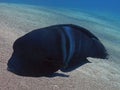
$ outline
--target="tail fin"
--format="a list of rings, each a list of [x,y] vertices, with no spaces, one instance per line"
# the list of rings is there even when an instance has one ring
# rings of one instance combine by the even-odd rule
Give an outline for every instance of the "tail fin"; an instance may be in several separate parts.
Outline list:
[[[104,46],[100,41],[101,40],[98,40],[94,38],[92,38],[93,42],[93,44],[94,48],[92,49],[94,54],[95,59],[96,58],[107,59],[108,58],[108,54],[107,51]]]

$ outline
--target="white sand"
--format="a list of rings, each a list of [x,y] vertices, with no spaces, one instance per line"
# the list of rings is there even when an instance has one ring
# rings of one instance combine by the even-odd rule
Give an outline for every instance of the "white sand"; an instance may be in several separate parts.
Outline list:
[[[6,4],[1,3],[0,6],[0,90],[120,90],[120,59],[119,61],[120,55],[119,56],[120,50],[120,34],[119,27],[112,24],[112,22],[108,22],[102,18],[98,18],[98,16],[94,16],[90,15],[92,14],[75,11],[59,9],[53,9],[41,7],[40,8],[31,6],[24,5]],[[93,63],[89,63],[82,66],[74,71],[69,73],[64,73],[71,76],[68,77],[55,77],[51,78],[41,77],[37,78],[27,77],[21,77],[9,72],[6,70],[7,66],[7,62],[12,54],[12,45],[16,39],[28,32],[33,30],[34,29],[43,27],[56,24],[60,24],[62,23],[71,23],[75,24],[80,25],[88,29],[96,35],[104,44],[108,50],[110,56],[108,60],[104,60],[88,58]]]

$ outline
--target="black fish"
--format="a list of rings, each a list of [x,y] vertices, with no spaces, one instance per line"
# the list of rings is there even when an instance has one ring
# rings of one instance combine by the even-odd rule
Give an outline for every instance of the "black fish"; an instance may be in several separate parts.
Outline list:
[[[13,54],[8,63],[8,70],[16,74],[24,76],[43,76],[52,74],[60,69],[60,70],[64,72],[71,71],[83,64],[90,62],[85,58],[89,57],[100,58],[104,59],[107,58],[107,52],[105,48],[98,38],[86,29],[76,25],[70,24],[63,24],[59,25],[55,25],[39,29],[32,31],[21,37],[15,41],[13,47],[14,51]]]

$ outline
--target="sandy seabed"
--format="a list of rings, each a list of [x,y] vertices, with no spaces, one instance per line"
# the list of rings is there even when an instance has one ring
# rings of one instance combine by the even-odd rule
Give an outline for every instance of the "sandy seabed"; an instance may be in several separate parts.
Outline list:
[[[120,34],[119,27],[114,25],[113,22],[108,21],[97,16],[94,16],[88,13],[71,10],[62,9],[58,8],[59,9],[44,7],[39,7],[24,5],[10,4],[0,3],[0,90],[120,90],[120,54]],[[58,76],[50,78],[46,77],[40,77],[36,78],[30,77],[24,77],[18,76],[12,73],[7,71],[7,63],[12,54],[13,50],[12,51],[12,46],[15,40],[21,36],[35,29],[44,27],[56,24],[62,24],[65,23],[69,23],[76,24],[82,26],[86,28],[96,35],[100,39],[107,49],[109,54],[110,54],[109,59],[107,60],[88,58],[92,63],[89,63],[84,65],[73,71],[68,73],[63,73],[70,76],[68,77],[64,77]],[[61,74],[63,72],[57,71]]]

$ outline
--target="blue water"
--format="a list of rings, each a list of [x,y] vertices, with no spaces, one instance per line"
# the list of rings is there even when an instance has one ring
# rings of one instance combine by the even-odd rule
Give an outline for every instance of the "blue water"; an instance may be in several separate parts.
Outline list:
[[[95,14],[101,15],[105,16],[104,15],[111,19],[111,18],[115,21],[119,22],[120,24],[120,0],[65,0],[67,1],[63,0],[0,0],[0,2],[14,3],[21,4],[27,4],[39,6],[47,6],[56,7],[69,9],[73,9],[73,8],[79,11],[80,10],[89,12]]]
[[[59,7],[72,8],[83,9],[89,11],[89,10],[94,11],[98,11],[96,12],[101,11],[99,12],[103,11],[106,12],[104,11],[117,14],[120,14],[120,0],[0,0],[0,2],[3,2],[16,3],[30,4],[39,5],[52,6]]]

